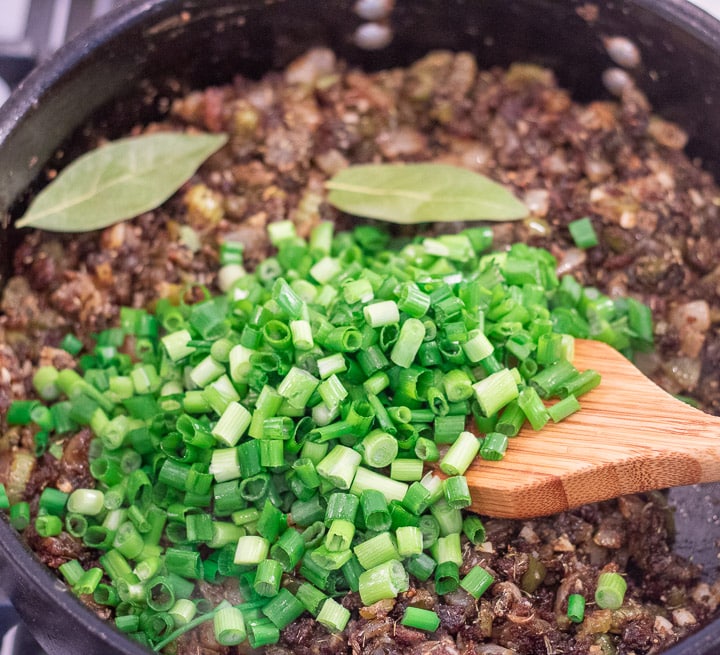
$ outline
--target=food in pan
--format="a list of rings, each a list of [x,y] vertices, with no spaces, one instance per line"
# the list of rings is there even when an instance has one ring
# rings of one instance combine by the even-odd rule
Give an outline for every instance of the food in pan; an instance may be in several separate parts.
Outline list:
[[[447,458],[475,405],[480,363],[461,346],[479,332],[478,318],[462,310],[492,305],[482,290],[465,291],[464,269],[511,260],[514,278],[480,284],[525,288],[512,307],[542,306],[544,280],[553,294],[546,312],[508,322],[613,341],[671,393],[691,397],[707,411],[718,411],[718,388],[711,382],[718,348],[712,327],[716,282],[712,245],[718,226],[715,182],[683,153],[686,137],[680,128],[654,115],[643,93],[626,83],[618,100],[578,105],[548,71],[529,64],[482,71],[468,53],[433,52],[411,66],[369,74],[348,67],[321,48],[256,82],[239,76],[229,85],[190,92],[174,102],[166,121],[137,129],[138,134],[223,133],[229,138],[167,202],[130,220],[82,234],[30,231],[15,253],[15,274],[3,290],[0,394],[4,418],[0,477],[9,495],[11,519],[38,556],[72,585],[88,605],[137,640],[186,653],[261,646],[269,653],[657,653],[714,616],[720,588],[701,580],[698,568],[672,551],[672,510],[661,493],[631,496],[525,522],[463,514],[462,464],[448,470],[456,482],[430,512],[408,510],[405,488],[423,492],[417,461]],[[476,224],[449,222],[390,227],[357,219],[329,202],[327,182],[352,165],[401,162],[455,166],[489,176],[522,200],[529,214],[521,220]],[[368,299],[393,302],[405,319],[432,318],[440,338],[394,333],[395,315],[362,311]],[[330,432],[341,406],[345,423],[374,416],[372,439]],[[508,345],[504,327],[489,335],[502,359],[521,369],[523,340]],[[430,369],[434,362],[454,379],[447,386],[434,374],[422,380],[426,406],[414,406],[418,383],[399,371]],[[242,408],[278,406],[254,426]],[[499,435],[492,457],[511,439],[492,422],[480,432]],[[434,270],[450,290],[431,294],[443,286],[422,282]],[[487,326],[506,315],[494,305]],[[361,462],[365,483],[353,477]]]

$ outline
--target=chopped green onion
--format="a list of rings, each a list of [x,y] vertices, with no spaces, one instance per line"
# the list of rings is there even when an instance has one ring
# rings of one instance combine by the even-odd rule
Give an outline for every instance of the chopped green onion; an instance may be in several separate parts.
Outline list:
[[[394,598],[400,593],[406,591],[409,587],[409,577],[400,561],[393,559],[383,563],[362,573],[359,578],[359,594],[364,605],[368,606],[380,600]]]
[[[262,608],[262,613],[276,626],[278,630],[282,630],[298,618],[306,610],[301,601],[284,587],[271,601]]]
[[[482,380],[472,385],[475,393],[475,397],[481,410],[485,416],[490,416],[496,413],[511,401],[518,397],[519,393],[517,383],[515,378],[509,369],[501,369]]]
[[[272,559],[267,559],[258,563],[257,569],[253,586],[256,593],[261,596],[268,597],[276,596],[279,592],[283,569],[280,563]]]
[[[67,508],[68,512],[80,514],[88,516],[95,516],[104,510],[104,495],[102,491],[95,489],[77,489],[69,495],[67,502]]]
[[[507,435],[499,432],[490,432],[485,435],[481,442],[479,453],[482,458],[491,461],[498,461],[503,458],[508,446],[509,440]]]
[[[396,547],[394,540],[389,532],[381,532],[373,537],[355,545],[354,552],[359,562],[366,570],[370,569],[390,560],[399,560],[400,556]]]
[[[408,572],[420,581],[427,581],[432,575],[436,567],[436,563],[434,559],[425,553],[421,553],[408,559],[405,565]]]
[[[491,586],[494,581],[494,577],[483,568],[478,565],[472,568],[460,583],[461,587],[476,599],[480,598],[487,589]]]
[[[595,600],[598,606],[603,609],[618,609],[623,603],[627,587],[625,579],[619,574],[615,572],[605,572],[600,574],[597,584],[595,595]]]
[[[451,508],[457,509],[461,509],[470,505],[472,501],[466,478],[463,476],[453,476],[443,480],[443,490],[446,501]]]
[[[268,554],[270,546],[268,540],[259,536],[247,535],[239,538],[235,552],[234,563],[241,565],[256,565],[265,560]]]
[[[576,412],[580,410],[581,406],[576,397],[572,393],[547,408],[547,413],[554,422],[558,422],[566,418]]]
[[[350,611],[331,598],[327,598],[324,602],[320,611],[317,615],[316,620],[331,632],[335,633],[342,632],[345,628],[350,618]]]
[[[342,445],[336,445],[330,453],[319,462],[316,468],[319,475],[329,481],[336,487],[340,489],[350,489],[362,458],[360,454]]]
[[[435,588],[438,595],[444,595],[456,591],[459,585],[459,568],[456,562],[449,560],[438,564],[435,570]]]
[[[586,600],[581,594],[571,594],[568,596],[567,617],[574,623],[581,623],[584,618]]]
[[[429,610],[416,607],[408,606],[400,622],[405,626],[429,632],[434,632],[440,627],[440,619],[436,612]]]
[[[443,458],[440,463],[440,469],[448,475],[463,475],[478,453],[481,445],[479,440],[470,432],[461,432],[458,438],[450,447]]]
[[[243,615],[240,609],[231,606],[222,608],[215,612],[213,619],[213,625],[215,637],[218,643],[222,646],[231,646],[236,645],[244,641],[247,635]]]
[[[423,533],[419,527],[409,526],[401,526],[396,529],[397,551],[402,559],[422,553],[423,549]]]
[[[568,229],[575,244],[578,248],[585,249],[595,246],[599,243],[598,238],[590,218],[584,217],[573,221],[568,224]]]

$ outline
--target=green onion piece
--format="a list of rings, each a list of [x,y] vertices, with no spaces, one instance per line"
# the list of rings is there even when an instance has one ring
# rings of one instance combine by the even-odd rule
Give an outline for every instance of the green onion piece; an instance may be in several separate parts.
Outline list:
[[[330,453],[319,462],[316,468],[319,475],[327,480],[339,489],[350,489],[361,461],[362,457],[359,453],[346,447],[341,445],[336,445]]]
[[[457,563],[453,561],[446,561],[438,564],[435,570],[435,588],[438,595],[445,595],[453,592],[458,588],[459,582],[459,567]]]
[[[144,545],[142,537],[131,521],[127,521],[118,527],[112,546],[128,559],[135,559],[142,551]]]
[[[216,612],[213,618],[213,625],[215,637],[218,643],[223,646],[231,646],[236,645],[244,641],[247,635],[243,615],[240,609],[231,606],[220,609]]]
[[[67,514],[65,518],[65,530],[72,536],[82,539],[87,531],[88,525],[88,521],[85,516],[78,514]]]
[[[410,485],[402,501],[403,507],[413,514],[417,516],[421,515],[428,508],[431,503],[431,492],[421,483],[417,481]]]
[[[113,607],[117,607],[120,601],[116,590],[113,586],[101,583],[99,583],[96,587],[93,593],[93,601],[99,605]]]
[[[470,505],[472,501],[466,478],[463,476],[452,476],[444,480],[443,485],[443,491],[447,502],[450,507],[456,509],[461,509]]]
[[[213,450],[209,467],[209,471],[215,478],[218,483],[226,482],[240,478],[241,474],[237,448],[218,448]]]
[[[176,600],[174,605],[168,612],[172,619],[176,628],[186,625],[195,618],[197,611],[197,605],[190,600],[185,598],[181,598]]]
[[[541,399],[536,390],[532,387],[525,387],[519,394],[517,399],[518,405],[525,415],[532,426],[534,430],[541,430],[549,419],[549,415]]]
[[[436,612],[416,607],[408,606],[400,622],[405,626],[429,632],[434,632],[440,627],[440,619]]]
[[[328,378],[332,375],[342,373],[347,370],[347,364],[343,353],[338,352],[319,359],[316,362],[320,376],[323,380]]]
[[[436,443],[430,439],[421,436],[415,443],[414,452],[417,458],[423,461],[433,462],[439,460],[439,452]]]
[[[160,340],[171,361],[176,362],[181,360],[195,352],[195,347],[187,345],[192,339],[190,332],[185,329],[181,329],[166,335]]]
[[[460,345],[468,360],[472,363],[477,363],[489,357],[494,352],[494,348],[489,340],[481,330],[473,330],[468,334],[469,339]]]
[[[302,535],[295,529],[289,528],[281,535],[276,543],[272,545],[270,552],[272,558],[279,562],[285,572],[292,572],[303,557],[306,545]]]
[[[364,490],[374,489],[380,491],[385,497],[387,503],[393,500],[402,501],[407,491],[407,485],[401,482],[393,480],[387,477],[370,470],[359,466],[349,492],[360,496]]]
[[[419,318],[426,314],[430,306],[431,301],[430,296],[421,291],[414,282],[408,282],[402,286],[397,302],[400,310],[412,317]]]
[[[233,401],[227,405],[219,420],[211,432],[216,439],[226,446],[231,447],[235,446],[249,426],[252,418],[251,413],[241,404]]]
[[[475,545],[479,545],[485,542],[486,533],[484,525],[481,519],[477,516],[470,514],[464,518],[462,526],[462,531],[471,543]]]
[[[491,585],[494,581],[494,577],[486,571],[481,566],[477,565],[472,568],[460,583],[461,587],[476,599],[480,598]]]
[[[298,586],[296,593],[296,597],[303,605],[306,610],[315,617],[320,611],[323,604],[328,596],[313,585],[309,583],[303,583]]]
[[[599,243],[598,237],[594,229],[591,219],[588,217],[585,217],[572,221],[568,225],[568,229],[573,240],[576,246],[581,249],[586,249],[595,246]]]
[[[420,459],[394,459],[391,463],[391,469],[390,476],[392,479],[407,482],[417,481],[421,479],[423,475],[423,470],[424,462]]]
[[[351,591],[357,592],[359,588],[359,577],[363,572],[364,570],[355,556],[352,556],[341,568],[342,573]]]
[[[360,446],[363,461],[365,464],[374,468],[383,468],[390,465],[395,459],[398,453],[398,442],[392,435],[380,429],[377,429],[370,432],[363,440]]]
[[[490,416],[496,413],[511,401],[518,397],[519,392],[516,380],[514,376],[509,369],[501,369],[473,385],[475,397],[482,412],[485,416]]]
[[[419,527],[409,526],[401,526],[396,529],[397,551],[402,559],[422,553],[423,549],[423,534]]]
[[[140,628],[140,616],[136,614],[131,614],[122,616],[119,615],[115,617],[115,626],[119,631],[127,634],[137,632]]]
[[[165,552],[165,565],[169,573],[174,573],[181,577],[191,579],[202,579],[202,564],[199,552],[183,550],[176,548],[167,548]]]
[[[240,565],[256,565],[267,557],[270,546],[268,540],[260,536],[251,535],[247,535],[239,538],[235,553],[234,563]]]
[[[364,605],[368,606],[380,600],[394,598],[409,588],[409,577],[400,561],[393,559],[385,562],[366,571],[359,576],[359,594]]]
[[[330,551],[336,552],[345,551],[349,549],[355,533],[355,524],[349,521],[335,518],[329,526],[325,538],[325,547]]]
[[[274,506],[270,500],[266,500],[257,522],[257,531],[259,535],[263,537],[270,543],[274,542],[277,538],[287,527],[287,519],[284,513]]]
[[[59,535],[62,531],[63,527],[63,522],[59,517],[49,514],[38,515],[35,521],[35,529],[40,537],[50,537]]]
[[[163,576],[159,576],[149,580],[145,586],[145,600],[149,608],[155,611],[160,612],[168,611],[175,605],[175,592],[169,579]]]
[[[331,598],[328,598],[323,604],[321,609],[316,618],[318,622],[327,628],[330,632],[335,633],[342,632],[345,628],[350,618],[350,611]]]
[[[579,411],[581,407],[575,395],[570,394],[547,408],[548,415],[554,422],[558,422]]]
[[[32,400],[13,400],[7,410],[6,419],[8,425],[29,425],[32,421],[31,413],[33,409],[39,405],[38,401]]]
[[[276,626],[278,630],[282,630],[298,618],[305,610],[304,605],[290,592],[283,587],[279,592],[269,603],[262,608],[262,613]]]
[[[498,461],[503,458],[508,446],[509,441],[507,435],[496,432],[490,432],[485,435],[481,442],[479,454],[482,458],[491,461]]]
[[[38,506],[40,511],[57,516],[61,516],[65,513],[65,509],[69,494],[63,492],[52,487],[46,487],[41,493]]]
[[[439,538],[432,551],[435,560],[440,564],[449,561],[455,562],[459,567],[462,563],[462,554],[461,549],[460,534],[453,533]]]
[[[592,390],[600,384],[600,377],[599,372],[589,369],[568,380],[561,385],[558,390],[558,395],[562,398],[572,395],[578,397]]]
[[[451,508],[447,503],[443,497],[433,504],[430,508],[431,513],[438,523],[440,528],[440,535],[447,536],[451,534],[459,534],[462,529],[462,514],[459,509]]]
[[[567,618],[574,623],[581,623],[584,618],[586,600],[581,594],[570,594],[568,597]]]
[[[397,550],[394,540],[389,532],[382,532],[371,538],[356,545],[353,550],[360,564],[367,570],[377,566],[390,560],[399,560],[400,556]]]
[[[388,325],[399,323],[400,319],[399,309],[397,303],[392,300],[388,300],[378,302],[365,306],[363,310],[366,323],[372,328],[376,328]]]
[[[615,572],[606,572],[599,575],[595,596],[595,600],[598,606],[603,609],[618,609],[623,603],[627,587],[625,579],[619,574]]]
[[[362,491],[360,495],[360,504],[364,521],[368,529],[375,531],[383,531],[388,529],[391,524],[391,520],[386,497],[382,492],[375,489],[370,488]]]
[[[68,512],[82,514],[88,516],[97,516],[104,508],[104,495],[102,491],[95,489],[77,489],[69,495],[67,502],[67,508]]]
[[[398,338],[394,345],[390,355],[390,358],[393,363],[404,368],[408,368],[412,363],[425,336],[425,327],[421,320],[414,318],[408,318],[401,326]]]
[[[563,383],[578,375],[578,371],[567,359],[559,359],[542,370],[530,378],[530,383],[537,391],[542,398],[548,398],[557,394]],[[553,335],[552,336],[559,337],[559,335]]]
[[[517,399],[507,405],[491,429],[485,431],[496,431],[511,437],[516,436],[524,423],[525,419],[525,414],[518,404]]]
[[[69,333],[64,336],[59,345],[59,347],[72,355],[78,355],[83,347],[83,342],[73,334]]]
[[[253,587],[257,594],[264,597],[271,597],[276,596],[279,591],[282,577],[283,569],[280,563],[272,559],[267,559],[262,561],[258,564]]]
[[[264,646],[276,644],[280,639],[280,633],[277,627],[269,620],[255,620],[247,626],[248,638],[251,648],[256,649],[260,649]]]
[[[450,447],[440,463],[440,469],[448,475],[463,475],[474,459],[480,449],[480,441],[470,432],[463,431]]]
[[[337,492],[330,495],[327,500],[327,506],[324,519],[325,525],[329,527],[332,522],[338,519],[354,523],[360,503],[358,497],[348,493],[343,493]]]
[[[428,580],[432,575],[436,567],[436,563],[434,559],[425,553],[421,553],[406,560],[405,566],[409,574],[413,575],[414,577],[423,582]]]

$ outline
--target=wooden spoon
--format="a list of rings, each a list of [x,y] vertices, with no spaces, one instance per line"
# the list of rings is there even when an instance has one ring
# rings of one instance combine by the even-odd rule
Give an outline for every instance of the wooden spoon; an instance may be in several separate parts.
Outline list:
[[[591,502],[603,500],[626,494],[702,482],[720,481],[720,418],[706,414],[671,396],[640,372],[630,361],[606,344],[577,339],[573,364],[580,370],[595,369],[602,375],[601,385],[580,398],[582,410],[556,424],[551,421],[537,433],[527,425],[511,440],[505,457],[499,461],[487,461],[477,458],[466,474],[473,498],[471,510],[495,517],[524,518],[551,514]]]

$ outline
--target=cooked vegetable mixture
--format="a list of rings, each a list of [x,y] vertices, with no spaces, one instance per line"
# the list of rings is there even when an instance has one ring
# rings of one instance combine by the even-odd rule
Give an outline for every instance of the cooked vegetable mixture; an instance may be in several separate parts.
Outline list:
[[[681,152],[687,139],[679,128],[654,116],[641,91],[626,85],[618,102],[574,103],[547,70],[524,64],[481,72],[469,53],[434,52],[408,68],[369,74],[351,69],[321,48],[257,82],[243,78],[175,100],[166,121],[137,131],[224,131],[230,141],[163,207],[94,233],[69,236],[31,232],[16,252],[15,274],[4,290],[0,328],[0,481],[7,491],[10,519],[42,560],[60,573],[90,607],[137,640],[181,653],[245,652],[255,646],[269,653],[658,653],[714,615],[720,588],[700,581],[698,568],[672,551],[672,515],[661,493],[622,498],[531,521],[508,521],[459,513],[470,502],[461,476],[478,442],[466,436],[464,417],[475,409],[486,457],[500,457],[517,422],[495,412],[520,398],[485,394],[481,379],[515,367],[522,379],[533,380],[532,362],[553,366],[568,344],[546,330],[600,338],[636,355],[643,369],[670,392],[694,397],[706,411],[720,411],[717,373],[720,341],[716,333],[717,274],[711,246],[719,235],[718,192],[711,178]],[[477,227],[451,223],[393,227],[392,234],[341,213],[328,203],[324,182],[351,163],[440,161],[480,172],[512,189],[532,212],[525,220]],[[541,404],[522,399],[523,412],[534,426],[548,419]],[[451,481],[438,485],[422,463],[438,459]],[[495,363],[489,362],[479,328],[488,330]],[[423,281],[428,271],[452,281],[445,286]],[[162,359],[155,358],[158,321],[162,327]],[[477,269],[485,272],[482,285],[467,284]],[[652,309],[655,334],[642,302]]]

